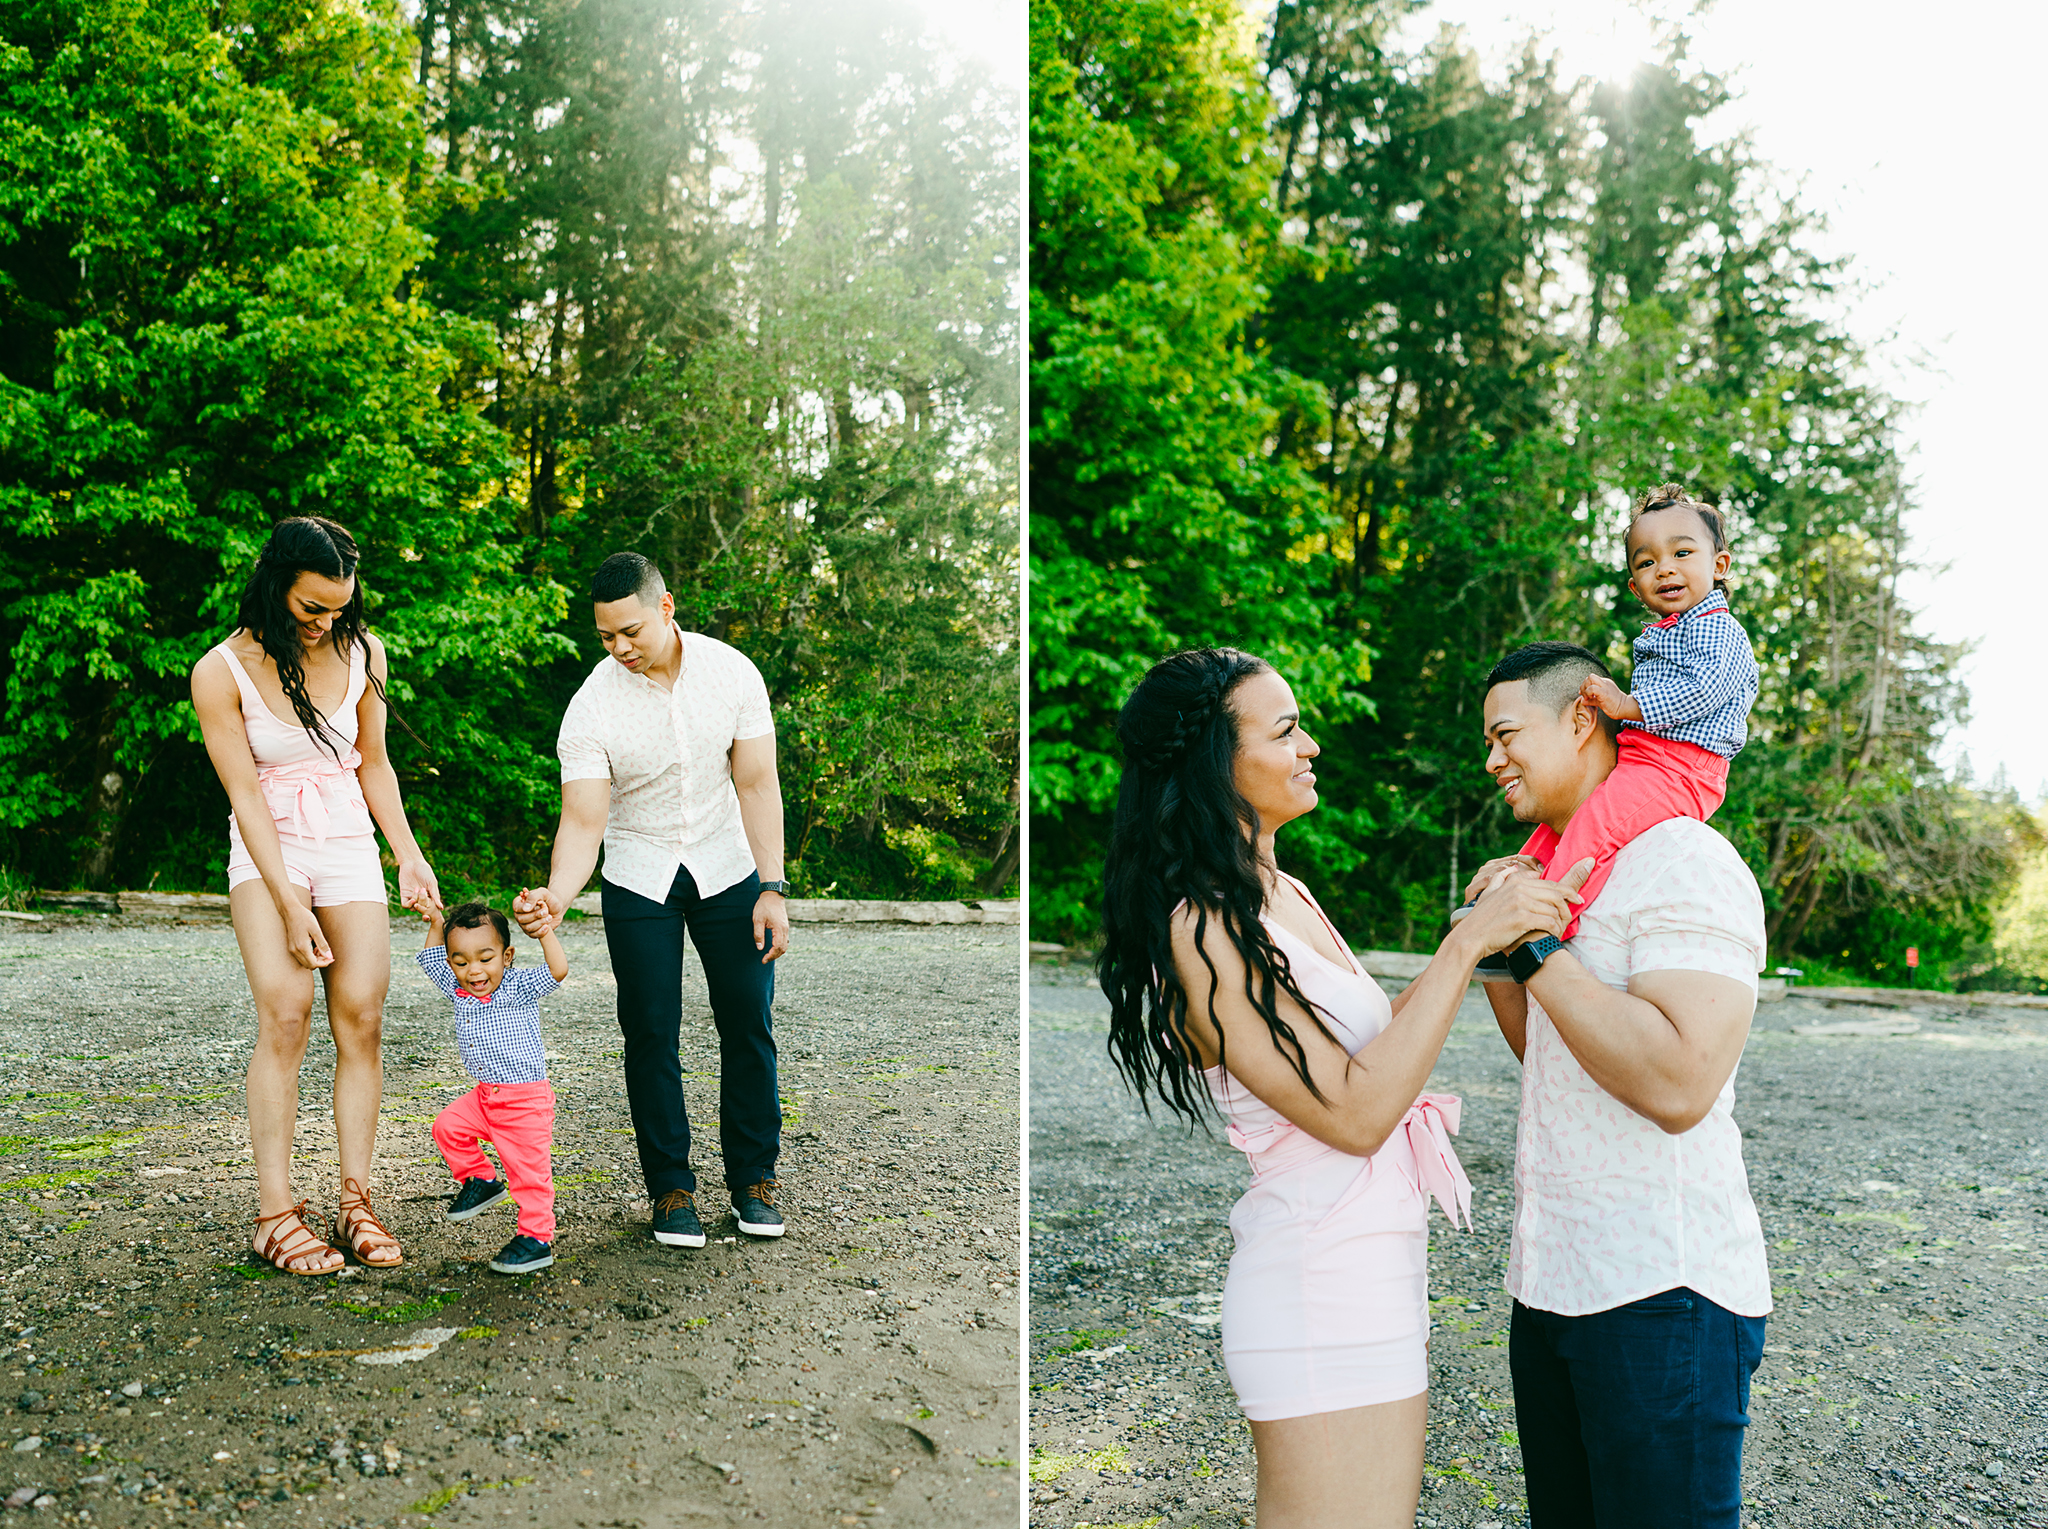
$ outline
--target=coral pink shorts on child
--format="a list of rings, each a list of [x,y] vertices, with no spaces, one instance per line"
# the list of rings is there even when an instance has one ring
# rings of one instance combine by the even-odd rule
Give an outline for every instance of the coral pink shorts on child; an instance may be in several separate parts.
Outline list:
[[[1558,881],[1576,864],[1591,855],[1596,865],[1579,893],[1583,900],[1566,933],[1567,940],[1577,932],[1578,919],[1604,886],[1615,854],[1638,835],[1659,823],[1682,817],[1707,822],[1725,798],[1729,760],[1695,744],[1667,738],[1636,728],[1624,728],[1619,736],[1617,766],[1572,816],[1562,837],[1546,824],[1536,829],[1521,851],[1545,864],[1545,880]]]
[[[482,1083],[441,1110],[431,1127],[434,1139],[457,1183],[472,1178],[495,1179],[498,1175],[478,1144],[481,1139],[492,1142],[503,1165],[507,1188],[519,1207],[517,1231],[545,1243],[553,1241],[555,1224],[550,1150],[556,1098],[549,1082],[544,1080],[507,1084]]]

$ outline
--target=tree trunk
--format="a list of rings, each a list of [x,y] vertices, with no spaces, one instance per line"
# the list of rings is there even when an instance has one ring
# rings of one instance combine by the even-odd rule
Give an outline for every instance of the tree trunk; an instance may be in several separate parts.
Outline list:
[[[1804,894],[1797,912],[1792,918],[1781,941],[1772,940],[1780,949],[1788,952],[1796,948],[1811,917],[1815,911],[1825,885],[1825,879],[1822,875],[1821,852],[1816,848],[1813,852],[1801,886]]]
[[[114,858],[129,802],[126,777],[117,766],[118,713],[116,703],[125,685],[116,687],[101,712],[101,727],[94,751],[94,782],[87,813],[87,844],[78,869],[78,884],[85,888],[106,889],[112,880]]]
[[[995,845],[995,858],[990,868],[978,879],[977,889],[986,894],[996,894],[1017,872],[1020,860],[1021,844],[1016,813],[1020,799],[1020,782],[1014,776],[1006,793],[1013,815]]]
[[[1362,540],[1356,559],[1361,585],[1377,573],[1378,553],[1384,514],[1384,483],[1391,474],[1391,454],[1396,435],[1401,398],[1407,380],[1398,370],[1388,397],[1386,421],[1377,456],[1364,480],[1371,499]]]
[[[1783,872],[1791,833],[1791,819],[1781,818],[1773,836],[1773,843],[1767,871],[1762,883],[1767,888],[1775,886]]]
[[[834,388],[832,414],[833,423],[832,458],[834,466],[851,457],[857,446],[858,424],[849,387],[843,383]]]
[[[529,534],[537,540],[543,539],[560,505],[558,478],[559,462],[559,443],[555,436],[555,422],[561,415],[555,408],[544,407],[537,412],[532,424],[533,437],[529,455],[531,470],[529,486]],[[566,292],[557,291],[549,344],[546,385],[548,396],[558,401],[563,391],[562,367],[566,325]]]

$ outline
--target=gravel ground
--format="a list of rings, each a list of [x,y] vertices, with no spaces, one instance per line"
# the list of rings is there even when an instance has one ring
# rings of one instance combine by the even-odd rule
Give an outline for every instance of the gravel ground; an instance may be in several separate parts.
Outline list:
[[[241,1094],[254,1015],[227,924],[80,918],[0,931],[0,1351],[8,1356],[0,1497],[78,1524],[669,1526],[696,1523],[1010,1525],[1020,1516],[1017,929],[805,925],[779,976],[788,1237],[760,1243],[738,1236],[723,1204],[714,1125],[701,1120],[708,1247],[693,1253],[652,1244],[631,1141],[602,925],[572,922],[563,932],[572,978],[543,1009],[557,1094],[558,1263],[534,1277],[496,1277],[483,1265],[514,1229],[509,1204],[457,1227],[440,1220],[450,1185],[427,1132],[434,1111],[466,1087],[444,1000],[413,966],[418,924],[397,921],[375,1192],[408,1257],[404,1268],[309,1280],[269,1273],[247,1251],[254,1196]],[[333,1214],[332,1044],[317,1017],[302,1086],[299,1192]],[[698,970],[687,962],[682,1056],[699,1115],[714,1098],[717,1045]]]
[[[1753,1394],[1745,1470],[1745,1523],[1780,1526],[2048,1524],[2048,1311],[2042,1310],[2048,1255],[2048,1013],[1922,1014],[1915,1034],[1796,1035],[1795,1026],[1899,1026],[1899,1013],[1794,998],[1761,1008],[1739,1072],[1737,1112],[1770,1255],[1775,1308]],[[1044,1526],[1248,1525],[1253,1515],[1251,1442],[1223,1373],[1215,1317],[1230,1247],[1227,1212],[1248,1178],[1241,1153],[1138,1111],[1105,1061],[1106,1006],[1082,969],[1036,965],[1031,980],[1031,1523]],[[1454,1233],[1432,1207],[1433,1381],[1421,1525],[1481,1529],[1527,1523],[1506,1350],[1505,1268],[1519,1071],[1476,987],[1470,992],[1430,1086],[1465,1098],[1460,1153],[1475,1185],[1475,1233]]]

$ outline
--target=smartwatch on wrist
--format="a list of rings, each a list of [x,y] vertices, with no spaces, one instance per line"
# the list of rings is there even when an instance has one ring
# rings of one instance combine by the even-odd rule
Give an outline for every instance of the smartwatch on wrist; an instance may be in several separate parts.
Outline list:
[[[1506,952],[1506,961],[1510,973],[1516,982],[1526,984],[1541,967],[1550,955],[1563,948],[1561,941],[1549,936],[1543,936],[1536,940],[1524,943]]]
[[[786,896],[786,882],[782,880],[774,880],[770,881],[761,881],[759,889],[763,892],[774,892]]]

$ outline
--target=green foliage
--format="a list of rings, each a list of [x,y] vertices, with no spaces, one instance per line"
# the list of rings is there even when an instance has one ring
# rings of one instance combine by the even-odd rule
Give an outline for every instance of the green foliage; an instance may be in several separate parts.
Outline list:
[[[2035,812],[2032,836],[2013,895],[1998,910],[1990,964],[1965,973],[1965,985],[1994,989],[2048,992],[2048,807]]]
[[[1620,86],[1560,80],[1532,47],[1496,82],[1451,30],[1417,49],[1396,42],[1408,0],[1282,0],[1257,67],[1228,10],[1179,9],[1169,31],[1126,56],[1120,26],[1079,24],[1043,4],[1034,11],[1034,688],[1034,847],[1034,927],[1043,937],[1087,940],[1116,761],[1106,728],[1144,666],[1180,643],[1231,639],[1271,657],[1309,703],[1324,804],[1282,838],[1282,852],[1359,942],[1398,949],[1433,945],[1472,865],[1523,840],[1483,771],[1477,720],[1484,673],[1506,651],[1537,637],[1585,642],[1625,676],[1639,619],[1618,565],[1629,501],[1674,477],[1723,508],[1735,542],[1734,606],[1756,644],[1764,690],[1717,821],[1764,885],[1774,949],[1826,951],[1876,976],[1912,942],[1945,970],[1984,964],[1996,906],[2032,833],[2008,793],[1970,788],[1936,764],[1936,740],[1964,711],[1953,651],[1928,641],[1898,604],[1904,494],[1896,413],[1829,312],[1839,272],[1810,252],[1805,219],[1743,146],[1701,147],[1696,125],[1728,98],[1721,82],[1684,64],[1684,38]],[[1147,431],[1142,473],[1127,474],[1119,361],[1060,370],[1067,351],[1086,353],[1086,318],[1213,281],[1224,249],[1238,300],[1172,330],[1174,361],[1204,401],[1222,396],[1220,378],[1262,380],[1254,408],[1233,401],[1234,429],[1155,386],[1150,408],[1187,428]],[[1192,470],[1238,518],[1205,519],[1150,491]],[[1317,647],[1361,658],[1336,695]],[[1112,353],[1142,355],[1151,328],[1133,321]]]
[[[0,863],[31,884],[218,886],[226,853],[221,792],[199,746],[186,675],[228,631],[253,553],[278,517],[324,512],[356,533],[370,618],[392,661],[393,751],[416,829],[450,895],[499,894],[543,868],[558,798],[552,742],[563,704],[598,660],[581,591],[604,555],[631,546],[664,563],[690,623],[739,645],[764,668],[777,709],[797,887],[877,895],[998,889],[1015,879],[1017,647],[1013,196],[1004,105],[968,71],[934,55],[892,5],[845,6],[831,27],[797,27],[787,8],[669,12],[636,1],[426,4],[410,26],[394,1],[119,5],[33,0],[0,16]],[[733,143],[770,144],[765,170],[734,170]],[[734,86],[743,57],[762,71],[753,89]]]
[[[1088,892],[1099,870],[1101,822],[1117,780],[1109,727],[1117,704],[1150,662],[1179,647],[1226,642],[1285,660],[1305,706],[1316,716],[1356,716],[1370,656],[1350,631],[1325,627],[1328,557],[1305,543],[1323,524],[1309,475],[1266,448],[1284,412],[1313,412],[1317,401],[1301,381],[1274,365],[1247,331],[1266,296],[1261,279],[1277,248],[1277,224],[1264,202],[1263,94],[1241,49],[1242,9],[1225,0],[1166,7],[1130,0],[1034,0],[1032,15],[1031,153],[1032,783],[1034,822],[1034,919],[1060,929],[1085,923]]]

